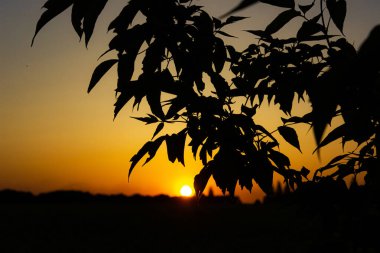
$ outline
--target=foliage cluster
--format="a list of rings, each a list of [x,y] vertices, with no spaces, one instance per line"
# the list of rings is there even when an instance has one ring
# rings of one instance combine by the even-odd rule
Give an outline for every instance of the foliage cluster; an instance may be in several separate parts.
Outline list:
[[[260,1],[284,9],[264,30],[247,30],[258,38],[258,42],[250,45],[244,50],[238,51],[231,45],[226,45],[224,38],[233,36],[222,30],[227,26],[246,18],[230,15],[259,1],[244,0],[228,14],[225,20],[213,17],[189,0],[130,0],[108,27],[115,35],[105,53],[116,52],[117,58],[104,61],[95,69],[88,88],[89,93],[107,72],[116,64],[118,77],[116,90],[115,117],[130,100],[137,109],[144,98],[148,102],[150,113],[145,117],[135,119],[157,126],[152,138],[131,159],[130,175],[137,163],[147,155],[146,164],[154,157],[158,149],[166,142],[168,161],[185,163],[184,152],[187,137],[194,157],[202,161],[203,167],[193,181],[197,196],[201,195],[212,175],[221,191],[233,194],[237,184],[251,191],[253,179],[268,195],[272,192],[273,172],[280,174],[289,188],[294,190],[306,182],[315,184],[327,180],[341,182],[346,176],[366,172],[366,184],[377,187],[379,161],[378,157],[380,118],[378,105],[380,77],[380,49],[380,26],[375,27],[358,51],[345,39],[343,31],[347,5],[345,0],[314,0],[306,5],[296,4],[295,0],[266,0]],[[289,158],[278,150],[279,142],[273,135],[273,131],[269,131],[254,121],[256,111],[264,101],[273,102],[289,117],[282,119],[283,124],[276,129],[283,139],[301,151],[296,131],[291,126],[295,124],[308,124],[313,130],[317,144],[316,151],[334,141],[341,138],[343,145],[352,140],[358,144],[357,152],[344,153],[317,170],[310,178],[308,169],[303,168],[299,171],[292,168]],[[48,0],[44,6],[45,10],[37,24],[36,33],[53,18],[72,5],[72,24],[79,37],[84,36],[86,46],[90,39],[97,19],[108,0],[87,1],[83,0]],[[292,116],[293,100],[298,99],[310,102],[312,111],[301,117]],[[294,20],[298,20],[300,25],[295,35],[288,38],[277,38],[275,34]],[[183,129],[177,133],[160,135],[164,127],[172,123],[183,124]],[[343,117],[343,123],[325,136],[324,131],[334,117]],[[227,70],[234,75],[230,83],[222,76]],[[137,57],[143,57],[141,70],[135,70]],[[134,22],[138,15],[144,16],[144,22]]]

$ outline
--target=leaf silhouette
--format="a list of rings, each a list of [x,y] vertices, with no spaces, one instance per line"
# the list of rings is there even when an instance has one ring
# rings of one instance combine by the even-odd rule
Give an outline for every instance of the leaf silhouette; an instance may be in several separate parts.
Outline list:
[[[148,152],[149,156],[145,162],[144,165],[154,158],[155,155],[162,143],[166,138],[168,136],[161,136],[151,143],[150,148]]]
[[[321,142],[313,152],[314,153],[321,148],[338,139],[341,138],[346,135],[346,125],[344,124],[340,126],[331,131]]]
[[[279,168],[288,167],[291,165],[289,158],[285,155],[279,152],[274,150],[270,150],[269,155],[269,157]]]
[[[194,178],[194,186],[195,192],[197,197],[200,197],[202,194],[212,174],[212,172],[209,166],[207,165],[201,169],[201,170]]]
[[[164,128],[164,124],[162,121],[157,127],[153,135],[152,139]]]
[[[317,173],[321,173],[326,170],[334,167],[340,164],[341,163],[336,163],[343,159],[347,157],[349,155],[347,154],[342,154],[344,155],[340,155],[335,157],[326,165],[322,167],[315,171],[314,176],[315,179]]]
[[[237,182],[239,173],[243,164],[242,157],[240,154],[232,149],[224,149],[223,146],[215,156],[214,160],[209,163],[212,168],[212,174],[216,184],[222,191],[224,195],[227,190],[233,197]]]
[[[303,177],[307,178],[308,174],[309,176],[310,170],[305,167],[302,167],[301,171],[300,172]]]
[[[241,112],[249,117],[253,117],[256,113],[256,111],[258,106],[257,104],[255,105],[251,108],[248,107],[243,105],[241,107]]]
[[[272,36],[268,32],[260,30],[246,30],[244,31],[250,33],[259,37],[265,41],[271,41],[273,40]]]
[[[173,164],[178,158],[178,161],[185,165],[184,158],[184,151],[186,136],[186,128],[177,134],[174,134],[169,136],[168,135],[166,139],[167,149],[168,158]]]
[[[264,192],[268,194],[270,194],[271,193],[273,189],[272,184],[273,186],[273,166],[269,160],[263,155],[259,155],[261,156],[256,157],[256,159],[252,165],[250,169],[251,169],[253,174],[253,178]]]
[[[218,30],[218,31],[215,32],[217,33],[227,37],[233,38],[237,38],[238,37],[229,34],[223,31]]]
[[[305,114],[305,115],[301,117],[295,116],[288,118],[290,119],[281,118],[281,119],[284,124],[289,123],[301,123],[310,124],[308,123],[312,121],[312,114],[310,113],[309,113]]]
[[[295,147],[301,152],[302,152],[300,146],[298,138],[296,131],[292,128],[285,126],[281,126],[277,128],[281,136],[290,144]]]
[[[41,29],[51,20],[72,5],[74,0],[49,0],[44,4],[43,8],[47,9],[41,16],[37,23],[34,36],[33,37],[31,45],[33,45],[36,36]]]
[[[88,87],[88,92],[87,90],[88,94],[95,86],[104,75],[105,73],[109,71],[109,69],[119,60],[113,59],[111,59],[103,62],[97,66],[92,75],[89,86]]]
[[[89,41],[92,36],[97,19],[100,14],[104,8],[108,0],[92,0],[92,1],[88,3],[85,15],[84,14],[83,27],[83,31],[85,35],[85,43],[87,47],[89,42]]]
[[[241,10],[259,2],[258,0],[242,0],[238,5],[228,12],[222,15],[221,18],[223,18],[227,16],[228,16],[233,13]]]
[[[143,71],[146,72],[150,72],[152,73],[158,69],[160,69],[162,60],[165,58],[165,48],[161,40],[160,39],[156,39],[148,48],[146,51],[146,54],[143,60]]]
[[[139,4],[137,3],[141,0],[132,0],[123,8],[118,17],[117,17],[112,21],[108,27],[109,31],[115,28],[115,32],[117,33],[124,29],[127,29],[128,27],[132,22],[139,10]]]
[[[142,158],[144,155],[148,153],[150,149],[153,142],[150,141],[150,142],[145,143],[141,149],[132,157],[130,161],[132,162],[131,166],[130,167],[128,175],[128,180],[134,168],[137,164]]]
[[[162,109],[161,100],[161,91],[157,90],[149,90],[146,95],[147,101],[153,114],[164,121],[165,117],[164,113]]]
[[[132,56],[128,54],[124,54],[119,56],[118,67],[117,71],[118,73],[118,82],[117,86],[119,90],[122,86],[127,86],[131,79],[134,72],[134,63],[135,59],[133,55]]]
[[[150,141],[144,144],[142,148],[132,157],[130,161],[132,162],[132,163],[129,170],[128,176],[128,180],[134,168],[141,159],[147,154],[149,154],[149,156],[144,164],[144,165],[152,159],[155,155],[158,149],[162,143],[165,138],[165,136],[162,136],[154,141]]]
[[[333,21],[336,26],[342,33],[343,35],[343,28],[347,10],[347,5],[345,0],[326,0],[326,5],[329,11],[331,17]]]
[[[146,123],[146,124],[150,124],[159,122],[158,118],[153,115],[149,114],[148,113],[149,117],[131,117],[133,118]]]
[[[248,17],[235,16],[231,16],[229,17],[228,17],[224,24],[226,25],[234,23],[238,21],[246,19]]]
[[[300,9],[303,13],[304,14],[305,14],[314,6],[315,2],[315,0],[310,4],[306,5],[298,5]]]
[[[290,21],[294,18],[300,15],[301,14],[297,11],[293,9],[289,9],[281,13],[266,27],[265,31],[267,34],[271,34],[275,33],[279,30]]]
[[[227,52],[223,40],[219,38],[216,38],[215,41],[215,49],[214,53],[213,62],[215,67],[215,71],[218,73],[220,73],[223,69],[225,62],[227,58]]]
[[[269,131],[264,128],[263,126],[259,125],[255,124],[257,125],[254,125],[254,130],[258,131],[256,130],[260,131],[270,138],[276,143],[278,143],[278,142]]]
[[[301,41],[306,40],[308,40],[313,35],[319,32],[323,32],[324,31],[324,27],[322,25],[311,20],[304,22],[301,27],[297,33],[297,39]]]
[[[115,119],[119,112],[130,99],[135,96],[136,100],[140,92],[138,92],[139,81],[129,81],[131,82],[127,82],[125,85],[118,87],[117,91],[122,93],[118,96],[116,103],[113,105],[115,106],[114,111],[114,119]]]
[[[86,4],[86,2],[84,1],[75,1],[72,8],[71,21],[74,29],[78,35],[81,40],[83,33],[83,31],[82,22],[85,14]]]

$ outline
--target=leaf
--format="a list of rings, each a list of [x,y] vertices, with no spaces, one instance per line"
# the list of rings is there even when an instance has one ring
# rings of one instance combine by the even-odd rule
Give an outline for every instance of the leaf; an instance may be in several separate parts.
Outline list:
[[[270,150],[268,157],[276,164],[279,168],[288,167],[291,165],[289,158],[285,155],[279,152],[274,150]]]
[[[72,8],[71,21],[74,29],[77,33],[80,39],[82,38],[83,30],[82,25],[82,21],[84,17],[86,1],[75,1]]]
[[[132,157],[130,161],[132,162],[132,163],[129,170],[128,176],[128,180],[134,168],[141,159],[148,153],[150,157],[148,158],[144,164],[145,164],[151,160],[155,155],[158,149],[163,141],[165,137],[163,136],[154,141],[150,141],[144,144],[142,148]]]
[[[321,142],[313,152],[314,153],[319,149],[340,138],[344,137],[346,134],[346,125],[344,124],[340,126],[331,131]]]
[[[119,60],[113,59],[111,59],[103,62],[97,66],[92,75],[89,86],[88,87],[88,93],[92,90],[99,81],[105,74],[105,73],[109,71],[109,69]]]
[[[166,140],[167,148],[167,153],[169,161],[173,163],[178,159],[178,161],[185,165],[184,158],[184,149],[186,137],[186,132],[186,128],[177,134],[172,134],[174,135],[167,136]]]
[[[268,32],[260,30],[243,30],[246,32],[250,33],[259,37],[262,39],[271,40],[273,39],[271,35]]]
[[[254,129],[255,131],[259,130],[260,131],[266,135],[267,135],[267,137],[271,138],[275,143],[279,143],[278,142],[269,131],[264,128],[263,126],[259,125],[254,125]]]
[[[337,28],[343,33],[344,22],[345,20],[347,9],[347,5],[345,0],[326,0],[326,5],[332,19]]]
[[[261,155],[257,157],[251,162],[253,162],[249,169],[251,170],[253,174],[253,178],[263,191],[267,194],[271,194],[273,190],[273,166],[266,156],[267,155]]]
[[[336,85],[346,81],[342,80],[344,76],[342,71],[343,67],[336,67],[336,64],[335,67],[331,68],[320,76],[318,78],[308,89],[309,96],[312,107],[312,120],[314,136],[316,141],[317,145],[320,145],[323,136],[327,126],[331,124],[331,120],[337,115],[336,109],[338,105],[341,91],[340,86]]]
[[[44,4],[43,8],[47,9],[41,16],[37,23],[35,33],[32,39],[32,41],[31,45],[33,45],[34,41],[35,38],[38,33],[48,22],[61,13],[73,4],[73,0],[49,0]]]
[[[308,174],[309,176],[310,170],[305,167],[302,167],[301,171],[300,172],[303,177],[307,178]]]
[[[279,30],[290,21],[294,18],[300,15],[301,14],[297,11],[293,9],[289,9],[281,13],[266,27],[265,32],[269,34],[271,34],[275,33]]]
[[[222,24],[221,20],[214,17],[212,17],[214,25],[214,27],[216,30],[221,28],[225,25],[223,24]]]
[[[212,166],[212,174],[216,184],[222,191],[224,195],[227,190],[233,197],[239,175],[242,169],[243,163],[242,157],[240,153],[231,149],[224,149],[222,145],[219,151],[215,156],[213,161],[210,161],[209,165]]]
[[[212,84],[214,85],[217,95],[219,98],[221,100],[226,97],[226,96],[229,92],[230,89],[228,84],[226,80],[218,73],[214,72],[211,72],[207,74],[209,74],[211,81]]]
[[[159,122],[158,118],[157,118],[154,116],[150,114],[149,113],[149,117],[130,117],[133,118],[146,123],[146,124],[150,124]]]
[[[115,104],[113,105],[115,106],[114,111],[114,120],[120,111],[131,98],[135,95],[135,91],[134,82],[130,82],[130,84],[128,88],[123,90],[120,95],[119,95]]]
[[[88,43],[93,33],[94,28],[98,17],[104,8],[108,0],[94,0],[92,1],[74,1],[74,5],[73,5],[71,18],[72,24],[75,30],[80,38],[81,38],[84,32],[85,35],[85,43],[88,47]]]
[[[227,16],[228,16],[233,13],[241,10],[259,2],[258,0],[242,0],[238,5],[231,10],[226,13],[220,17],[223,18]]]
[[[201,149],[199,153],[199,157],[202,162],[203,165],[206,165],[207,163],[207,149],[206,144],[203,144]],[[193,153],[195,157],[196,153],[197,150],[194,150],[195,148],[199,148],[198,147],[194,145],[193,147]]]
[[[171,100],[171,105],[165,117],[166,119],[170,119],[177,116],[180,111],[184,108],[185,108],[185,104],[183,100],[177,97]]]
[[[215,69],[216,72],[219,73],[223,70],[224,65],[227,58],[227,52],[223,40],[219,38],[215,38],[215,47],[213,57],[213,61]]]
[[[185,166],[184,154],[184,150],[186,141],[187,130],[185,127],[179,134],[178,132],[177,143],[177,158],[180,163],[182,163],[183,166]]]
[[[216,33],[220,34],[227,37],[233,38],[237,38],[238,37],[229,34],[225,32],[218,30],[220,31],[216,31]]]
[[[194,178],[194,187],[196,195],[199,198],[202,194],[211,176],[212,172],[209,166],[207,165],[203,167],[199,174],[197,174]]]
[[[130,81],[133,75],[134,71],[134,59],[133,55],[131,56],[128,54],[124,54],[119,56],[118,67],[117,71],[118,73],[118,83],[117,85],[118,89],[128,84]]]
[[[281,118],[281,119],[284,124],[289,123],[302,123],[309,124],[312,120],[312,114],[310,113],[308,113],[301,117],[295,116],[288,118],[290,119]]]
[[[299,142],[298,137],[296,131],[292,128],[285,126],[281,126],[277,128],[281,136],[290,144],[295,147],[302,153]]]
[[[83,31],[85,35],[85,42],[87,48],[89,40],[92,36],[97,19],[100,14],[104,8],[108,0],[92,0],[91,2],[89,1],[87,6],[86,13],[84,16],[83,25]]]
[[[165,56],[165,48],[161,40],[160,39],[156,39],[152,44],[150,44],[146,51],[146,53],[142,63],[143,63],[143,68],[142,68],[144,72],[155,72],[156,70],[161,68],[161,63]]]
[[[249,117],[253,117],[256,113],[256,111],[258,106],[256,103],[253,108],[250,108],[243,105],[241,107],[241,112]]]
[[[133,156],[130,161],[132,162],[132,163],[130,167],[128,175],[128,180],[134,168],[137,164],[142,158],[144,155],[148,153],[153,142],[150,141],[150,142],[145,143],[142,148],[138,151],[138,153]]]
[[[158,149],[167,136],[161,136],[151,143],[150,148],[148,152],[149,156],[143,165],[144,165],[154,158],[155,155]]]
[[[164,128],[164,124],[162,121],[157,127],[153,135],[152,139]]]
[[[108,31],[112,30],[110,29],[115,29],[115,33],[120,31],[124,28],[125,29],[129,28],[128,27],[132,22],[139,10],[138,5],[139,0],[132,0],[123,8],[118,17],[117,17],[109,24]]]
[[[297,33],[297,39],[301,41],[303,40],[307,40],[309,38],[313,35],[319,32],[323,32],[324,28],[323,25],[320,24],[312,21],[305,21],[300,28]]]
[[[226,47],[230,57],[232,63],[233,62],[237,62],[237,59],[238,61],[240,55],[238,54],[240,53],[237,53],[234,47],[230,45],[227,45]]]
[[[314,0],[311,4],[307,5],[300,5],[300,4],[298,5],[300,9],[303,13],[304,14],[305,14],[314,6],[315,2]]]
[[[163,113],[161,102],[161,93],[159,90],[153,89],[149,89],[151,90],[147,90],[147,94],[146,95],[147,101],[150,107],[151,112],[156,116],[161,119],[164,120],[165,118],[164,111]]]
[[[370,141],[370,142],[366,144],[363,148],[361,148],[360,152],[359,159],[362,160],[369,154],[371,155],[373,154],[373,150],[374,146],[375,146],[373,141]]]
[[[294,8],[295,6],[295,1],[293,0],[260,0],[260,2],[266,3],[274,6],[286,8]]]
[[[241,20],[243,20],[249,17],[234,16],[229,16],[231,17],[228,17],[224,24],[225,25],[231,24]]]
[[[344,155],[340,155],[335,157],[326,165],[322,167],[315,171],[314,176],[315,177],[318,172],[321,173],[326,170],[334,167],[340,164],[338,163],[337,165],[337,162],[343,159],[349,155],[347,154],[342,154]]]

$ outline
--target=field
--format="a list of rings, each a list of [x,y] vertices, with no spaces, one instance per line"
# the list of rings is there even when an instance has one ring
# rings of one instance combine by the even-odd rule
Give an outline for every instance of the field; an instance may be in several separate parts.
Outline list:
[[[98,201],[72,202],[6,203],[0,204],[0,253],[15,252],[82,252],[189,252],[308,252],[378,252],[379,228],[379,210],[377,206],[330,206],[283,204],[275,202],[262,205],[222,204],[198,203],[192,200],[178,199],[174,201],[143,201],[132,203]]]

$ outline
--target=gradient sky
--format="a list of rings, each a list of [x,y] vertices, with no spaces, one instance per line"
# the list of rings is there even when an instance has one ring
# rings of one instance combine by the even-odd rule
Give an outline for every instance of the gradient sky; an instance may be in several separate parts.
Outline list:
[[[114,69],[105,76],[91,94],[86,94],[87,86],[93,70],[98,65],[97,57],[106,50],[113,33],[106,33],[107,26],[125,4],[126,0],[110,0],[99,20],[93,37],[87,50],[83,43],[78,43],[78,38],[70,23],[70,11],[66,12],[44,27],[36,39],[34,46],[30,46],[36,23],[42,12],[41,7],[46,0],[0,0],[0,7],[0,148],[0,189],[8,188],[31,191],[36,193],[60,189],[71,189],[89,191],[94,193],[161,194],[178,195],[182,184],[192,185],[194,177],[201,167],[201,163],[192,159],[191,151],[186,153],[186,168],[178,163],[167,162],[165,145],[160,149],[155,159],[143,167],[137,165],[128,183],[129,158],[153,135],[154,128],[130,118],[132,112],[130,107],[124,109],[113,122],[114,89],[116,84],[116,73]],[[349,41],[358,47],[373,26],[380,23],[380,0],[352,1],[348,1],[348,10],[345,33]],[[279,11],[275,8],[262,3],[236,14],[251,17],[237,26],[229,27],[228,31],[240,37],[228,41],[240,49],[254,41],[251,35],[238,31],[245,29],[263,29]],[[300,128],[299,134],[303,155],[285,143],[281,150],[291,157],[293,168],[300,169],[303,165],[314,170],[320,163],[316,157],[311,156],[314,145],[311,132],[307,134],[307,129]],[[220,16],[240,1],[218,0],[193,1],[203,6],[214,16]],[[272,131],[279,122],[279,111],[263,108],[255,119]],[[263,197],[260,189],[254,184],[253,194],[246,191],[236,191],[242,200],[248,202]],[[339,151],[339,145],[332,145],[322,151],[322,163],[326,162]],[[299,106],[295,113],[300,115],[310,109],[304,106]],[[218,193],[213,181],[208,184]],[[142,116],[141,112],[132,116]],[[312,1],[301,1],[306,4]]]

